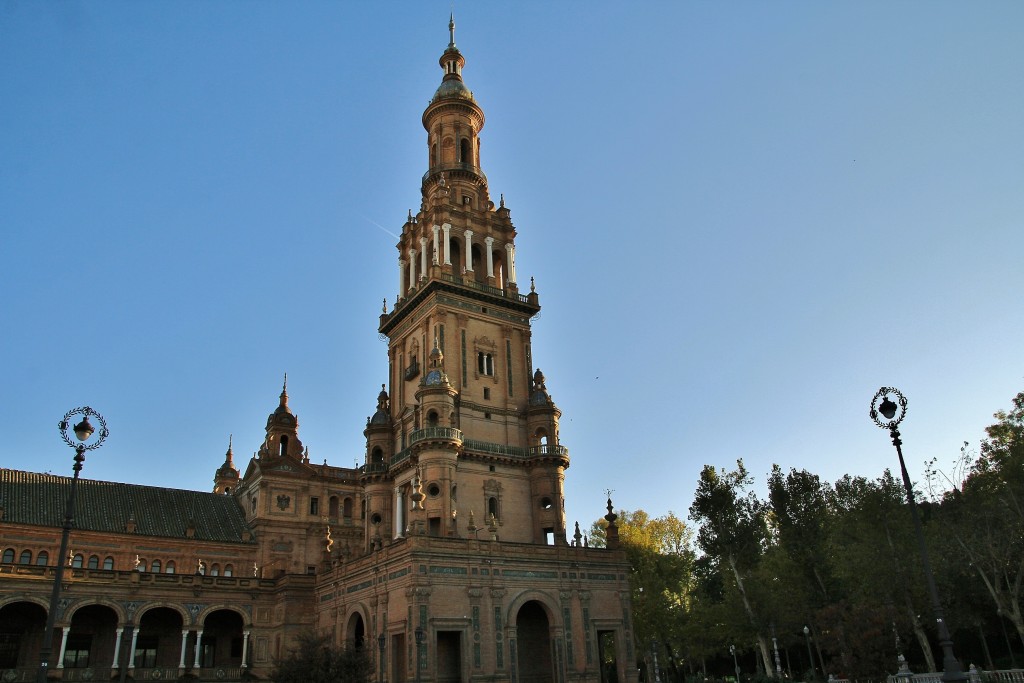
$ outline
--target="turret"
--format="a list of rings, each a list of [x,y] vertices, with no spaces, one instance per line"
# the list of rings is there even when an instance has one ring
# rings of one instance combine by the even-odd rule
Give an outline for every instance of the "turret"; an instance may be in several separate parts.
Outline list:
[[[229,435],[229,445],[225,457],[225,461],[215,472],[213,493],[217,493],[228,494],[233,492],[238,483],[240,476],[239,470],[234,465],[233,460],[232,441],[233,437]]]

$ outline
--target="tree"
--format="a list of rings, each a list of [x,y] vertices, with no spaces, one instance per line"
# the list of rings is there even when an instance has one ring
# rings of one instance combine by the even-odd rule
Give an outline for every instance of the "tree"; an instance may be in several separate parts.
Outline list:
[[[1024,618],[1021,611],[1021,599],[1024,586],[1024,391],[1013,399],[1014,408],[1009,412],[999,411],[993,415],[999,421],[987,428],[988,438],[982,442],[980,454],[959,489],[955,487],[944,496],[942,507],[947,517],[951,517],[956,543],[970,561],[970,565],[984,585],[998,612],[1011,620],[1024,644]]]
[[[701,550],[718,563],[719,570],[730,572],[742,602],[744,610],[758,643],[765,671],[774,671],[764,630],[756,615],[744,584],[744,574],[756,566],[765,549],[767,534],[763,504],[748,487],[754,482],[741,461],[737,459],[737,467],[733,472],[720,471],[711,465],[704,465],[688,517],[701,525],[696,539]]]
[[[360,648],[338,648],[331,645],[329,637],[319,635],[313,632],[304,632],[297,637],[297,647],[290,650],[287,656],[277,661],[270,677],[276,683],[334,683],[341,681],[348,683],[365,683],[369,681],[373,672],[372,664],[365,650]]]

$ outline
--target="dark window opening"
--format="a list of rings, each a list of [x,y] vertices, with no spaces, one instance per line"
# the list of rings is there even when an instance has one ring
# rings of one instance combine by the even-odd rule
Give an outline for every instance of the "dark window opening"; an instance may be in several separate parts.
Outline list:
[[[159,638],[156,636],[140,636],[137,640],[134,655],[134,665],[138,668],[154,668],[156,665],[156,657]]]
[[[69,634],[65,651],[64,664],[64,668],[87,668],[89,665],[89,657],[90,653],[92,636],[89,634]]]
[[[319,501],[318,497],[311,497],[309,503],[309,515],[319,515]]]

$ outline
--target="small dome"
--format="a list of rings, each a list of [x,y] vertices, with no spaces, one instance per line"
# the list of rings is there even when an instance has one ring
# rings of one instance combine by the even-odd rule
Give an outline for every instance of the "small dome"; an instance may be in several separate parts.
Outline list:
[[[385,425],[389,423],[390,419],[389,415],[386,411],[382,410],[377,410],[372,417],[370,421],[370,425]]]
[[[431,104],[443,99],[461,99],[470,101],[476,103],[471,91],[461,79],[450,79],[442,82],[431,100]]]

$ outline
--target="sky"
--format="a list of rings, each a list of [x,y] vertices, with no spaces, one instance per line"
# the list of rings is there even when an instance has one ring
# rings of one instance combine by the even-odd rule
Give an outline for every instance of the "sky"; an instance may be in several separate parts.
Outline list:
[[[887,434],[869,420],[869,403],[880,386],[897,386],[910,401],[901,430],[911,477],[921,481],[926,459],[949,467],[965,440],[975,447],[994,417],[1024,386],[1024,40],[1024,2],[894,2],[566,2],[457,2],[454,8],[465,79],[487,116],[480,157],[494,198],[503,195],[517,229],[518,280],[535,279],[543,311],[533,327],[533,357],[562,413],[561,441],[572,454],[566,482],[568,524],[588,525],[602,515],[607,488],[617,508],[686,516],[703,465],[732,469],[741,457],[762,496],[772,465],[813,471],[829,483],[846,474],[874,478],[899,465]],[[450,2],[0,2],[0,347],[5,369],[0,466],[70,475],[73,452],[61,441],[56,424],[72,408],[88,405],[105,416],[111,436],[87,457],[83,477],[208,491],[231,436],[241,469],[263,440],[266,417],[276,406],[284,375],[311,461],[351,467],[364,456],[363,430],[387,371],[386,345],[376,332],[383,298],[393,304],[398,286],[396,239],[409,209],[417,210],[428,151],[420,117],[442,76],[437,60],[447,44]]]

